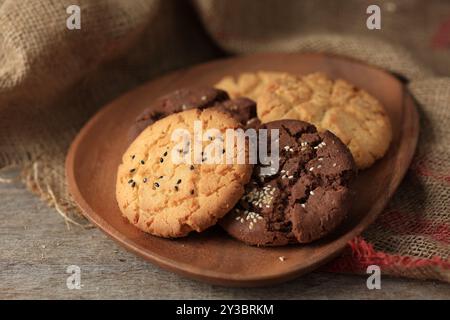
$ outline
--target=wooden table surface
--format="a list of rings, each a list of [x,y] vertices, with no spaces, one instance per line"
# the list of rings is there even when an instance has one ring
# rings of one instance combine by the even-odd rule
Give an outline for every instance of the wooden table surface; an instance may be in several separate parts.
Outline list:
[[[18,181],[10,184],[0,184],[0,299],[187,299],[358,299],[450,299],[450,285],[438,282],[382,277],[380,290],[368,290],[366,286],[366,277],[353,275],[342,275],[327,273],[312,273],[288,283],[267,288],[259,288],[245,289],[214,286],[186,279],[155,267],[121,248],[97,229],[83,229],[75,226],[68,230],[64,221],[56,212],[27,191]],[[81,289],[68,289],[66,284],[67,276],[66,270],[69,265],[78,265],[81,269]]]

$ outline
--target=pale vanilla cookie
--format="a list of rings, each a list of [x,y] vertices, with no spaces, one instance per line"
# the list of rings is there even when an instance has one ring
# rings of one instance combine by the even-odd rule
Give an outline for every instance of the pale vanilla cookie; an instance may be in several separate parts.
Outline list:
[[[226,91],[232,99],[233,98],[246,97],[251,99],[256,100],[264,88],[269,82],[286,74],[281,72],[261,71],[253,73],[246,72],[241,74],[236,77],[231,76],[227,76],[222,79],[217,83],[215,85],[216,88]]]
[[[240,146],[234,143],[230,146],[226,145],[225,130],[240,128],[240,124],[229,114],[219,110],[207,109],[192,109],[179,113],[170,115],[149,126],[137,137],[124,154],[118,169],[116,187],[116,198],[123,215],[134,225],[141,230],[157,236],[166,237],[183,237],[193,230],[200,232],[213,225],[235,205],[244,193],[244,185],[250,180],[252,165],[246,164],[236,164],[236,158],[240,151],[247,155],[247,146]],[[228,147],[233,150],[235,156],[229,156],[232,161],[211,163],[206,157],[210,155],[227,157]],[[224,146],[219,150],[204,152],[213,142]],[[185,129],[184,135],[172,136],[177,129]],[[193,135],[199,127],[204,135]],[[188,139],[181,139],[187,132],[192,136]],[[207,129],[217,129],[209,135]],[[198,148],[199,143],[204,148]]]
[[[258,117],[263,123],[283,119],[302,120],[313,124],[321,131],[329,130],[342,140],[349,148],[359,169],[367,168],[386,153],[392,137],[392,131],[390,121],[383,107],[378,100],[366,92],[341,79],[332,80],[322,73],[314,73],[301,77],[286,74],[270,81],[259,95],[257,99],[257,111]]]

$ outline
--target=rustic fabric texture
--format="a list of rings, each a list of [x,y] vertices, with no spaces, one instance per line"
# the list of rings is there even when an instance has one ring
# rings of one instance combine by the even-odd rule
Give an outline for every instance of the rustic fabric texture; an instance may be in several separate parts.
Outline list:
[[[338,272],[363,272],[369,264],[379,264],[385,273],[424,279],[437,279],[450,282],[450,147],[450,111],[448,104],[450,95],[450,3],[441,1],[400,0],[378,2],[382,10],[382,29],[370,31],[366,28],[366,8],[372,1],[354,0],[343,2],[338,1],[210,0],[183,1],[167,0],[80,0],[76,1],[0,0],[0,169],[20,165],[23,179],[28,187],[55,208],[68,222],[86,224],[66,189],[64,173],[64,159],[69,144],[82,125],[105,103],[129,89],[161,73],[224,55],[268,51],[325,52],[347,56],[384,68],[404,78],[410,91],[419,104],[422,128],[417,152],[412,165],[400,188],[382,215],[364,234],[351,242],[343,256],[324,268]],[[66,29],[66,7],[76,2],[81,8],[81,30]]]

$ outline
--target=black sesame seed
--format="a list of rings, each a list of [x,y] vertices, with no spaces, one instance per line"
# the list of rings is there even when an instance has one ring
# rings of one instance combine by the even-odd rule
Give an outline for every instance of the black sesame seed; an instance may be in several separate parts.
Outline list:
[[[180,184],[182,180],[180,178],[177,182],[177,184]]]
[[[194,170],[194,166],[192,164],[190,167],[190,170]]]
[[[130,179],[128,182],[128,184],[131,184],[133,181],[133,179]]]
[[[158,188],[160,186],[158,182],[156,182],[155,181],[154,186]]]
[[[179,190],[178,186],[176,186],[174,187],[175,191],[178,191]]]
[[[191,190],[190,193],[192,196],[194,194],[194,190]]]
[[[131,173],[135,172],[136,169],[134,168],[130,170],[130,174]]]
[[[131,184],[132,189],[133,188],[136,186],[136,182],[132,181],[134,182]]]
[[[143,181],[145,184],[147,182],[147,178],[144,178]]]
[[[159,179],[162,179],[163,177],[164,176],[160,176]]]
[[[222,154],[225,154],[226,150],[224,148],[222,151]]]
[[[163,158],[160,158],[160,163],[161,163],[165,160]]]
[[[167,156],[168,152],[166,152],[168,151],[164,152],[163,156],[165,156],[163,157]]]
[[[143,165],[146,163],[144,162],[146,161],[142,160],[139,162]]]
[[[134,159],[135,157],[135,155],[133,155],[132,154],[131,159]]]

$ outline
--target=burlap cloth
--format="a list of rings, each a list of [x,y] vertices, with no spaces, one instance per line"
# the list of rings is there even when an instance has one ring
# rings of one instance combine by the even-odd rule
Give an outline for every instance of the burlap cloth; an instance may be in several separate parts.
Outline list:
[[[422,128],[416,156],[402,185],[380,218],[360,237],[351,242],[343,256],[328,265],[325,269],[340,272],[364,272],[366,265],[379,264],[384,273],[426,279],[438,279],[450,282],[450,165],[448,160],[450,156],[450,3],[441,1],[377,1],[382,10],[382,30],[369,31],[366,27],[366,8],[373,1],[322,1],[228,0],[220,1],[198,0],[193,2],[169,0],[80,0],[74,1],[0,0],[0,169],[20,165],[23,179],[28,188],[56,209],[70,223],[87,224],[65,188],[64,161],[68,146],[79,129],[103,104],[129,89],[159,74],[227,54],[249,53],[259,51],[319,51],[349,56],[389,70],[408,80],[408,88],[420,105],[421,123]],[[66,7],[72,4],[81,5],[81,30],[66,29]]]

